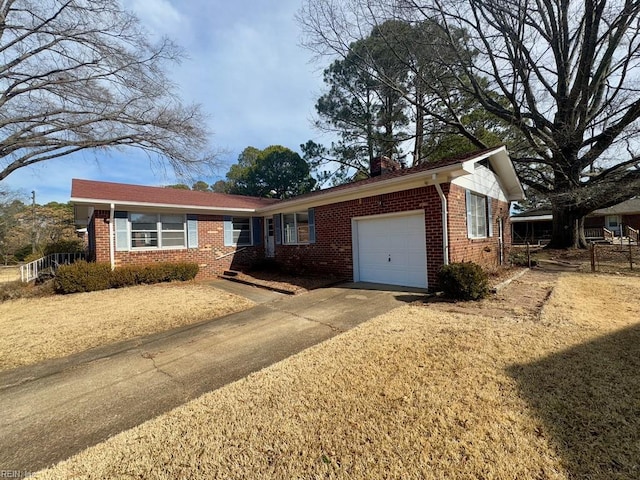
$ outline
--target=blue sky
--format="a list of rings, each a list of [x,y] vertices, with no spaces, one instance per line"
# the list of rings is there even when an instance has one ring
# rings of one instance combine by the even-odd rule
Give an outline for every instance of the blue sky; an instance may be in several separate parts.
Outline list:
[[[224,177],[229,166],[236,161],[240,152],[247,146],[263,148],[273,144],[280,144],[299,152],[299,145],[310,139],[322,141],[320,134],[311,127],[315,102],[322,89],[322,66],[310,63],[311,54],[300,46],[300,31],[294,17],[300,5],[300,0],[260,1],[256,0],[123,0],[124,7],[135,11],[149,32],[155,35],[168,35],[186,50],[189,58],[170,73],[184,101],[199,103],[208,117],[208,126],[213,133],[211,141],[214,148],[225,151],[220,157],[220,168],[212,175],[203,179],[210,183]],[[69,201],[71,178],[78,178],[150,185],[163,185],[178,182],[171,170],[152,169],[144,153],[130,149],[108,153],[87,152],[20,169],[5,179],[3,184],[28,196],[35,189],[38,203]]]

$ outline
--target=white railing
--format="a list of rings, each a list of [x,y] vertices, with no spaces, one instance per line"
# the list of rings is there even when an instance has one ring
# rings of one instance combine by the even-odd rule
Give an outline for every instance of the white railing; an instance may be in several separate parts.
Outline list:
[[[626,228],[627,237],[628,237],[636,242],[636,244],[640,244],[640,232],[639,230],[627,225],[625,228]]]
[[[20,266],[20,274],[22,282],[28,282],[38,278],[38,275],[44,272],[48,271],[53,273],[60,265],[73,263],[78,260],[85,259],[85,253],[54,253]]]
[[[604,239],[608,241],[613,242],[615,236],[614,232],[606,228],[603,228],[603,233]]]

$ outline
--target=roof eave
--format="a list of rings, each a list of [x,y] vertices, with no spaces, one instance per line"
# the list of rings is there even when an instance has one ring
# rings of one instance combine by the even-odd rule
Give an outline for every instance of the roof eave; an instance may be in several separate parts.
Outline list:
[[[500,179],[508,201],[520,201],[526,198],[524,190],[515,170],[515,168],[507,152],[506,147],[503,146],[491,152],[487,156],[492,167]]]
[[[177,210],[196,211],[202,211],[214,213],[256,213],[257,209],[253,208],[221,207],[209,206],[172,204],[148,202],[137,202],[117,200],[97,199],[70,197],[70,203],[77,205],[86,205],[95,207],[103,205],[109,210],[111,203],[117,208],[126,210],[131,207],[144,208],[149,208],[153,209],[157,208]]]
[[[449,182],[454,178],[472,173],[464,163],[455,164],[423,171],[416,173],[362,185],[355,185],[351,188],[338,190],[316,195],[306,198],[296,198],[285,200],[276,204],[258,208],[257,212],[263,214],[291,211],[298,209],[302,209],[353,200],[369,196],[378,195],[436,184]]]

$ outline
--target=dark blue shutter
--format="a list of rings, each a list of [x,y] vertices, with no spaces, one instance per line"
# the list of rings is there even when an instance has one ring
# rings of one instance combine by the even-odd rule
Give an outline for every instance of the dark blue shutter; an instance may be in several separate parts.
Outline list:
[[[129,242],[128,219],[128,213],[125,211],[114,211],[115,243],[115,247],[116,251],[125,251],[129,250]]]
[[[188,248],[198,248],[198,224],[197,215],[187,215],[187,242]]]
[[[316,241],[315,217],[315,210],[311,207],[308,211],[309,233],[309,243],[315,243]]]
[[[281,214],[276,214],[273,218],[274,225],[275,243],[276,245],[280,245],[282,242],[282,229],[281,225],[282,221]]]
[[[253,245],[262,245],[262,230],[261,226],[262,226],[260,217],[252,217],[252,229]]]
[[[231,216],[224,216],[224,246],[234,246],[233,235],[233,224]]]

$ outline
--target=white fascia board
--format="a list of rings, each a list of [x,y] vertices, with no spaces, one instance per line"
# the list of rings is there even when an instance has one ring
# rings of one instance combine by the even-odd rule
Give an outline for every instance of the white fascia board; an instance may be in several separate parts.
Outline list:
[[[506,147],[503,146],[488,155],[490,164],[500,178],[500,181],[503,185],[506,196],[509,201],[525,200],[525,195],[524,190],[515,170],[512,162],[509,157]]]
[[[551,221],[554,217],[550,214],[545,214],[547,215],[542,215],[523,217],[513,217],[515,216],[510,217],[510,221],[513,223],[532,221]]]
[[[71,197],[70,202],[76,205],[88,205],[92,206],[103,205],[108,208],[111,203],[114,203],[118,209],[128,210],[130,207],[150,209],[168,209],[175,210],[198,211],[208,212],[216,214],[229,213],[256,213],[258,209],[252,208],[229,208],[171,204],[139,202],[128,202],[99,199],[92,199]]]
[[[319,194],[306,198],[285,200],[280,203],[260,208],[256,211],[261,214],[278,213],[287,213],[319,206],[337,203],[415,188],[441,183],[446,183],[459,176],[471,174],[474,166],[470,168],[463,163],[422,171],[417,173],[366,184],[361,186],[356,186],[352,188],[341,189],[323,194]]]

